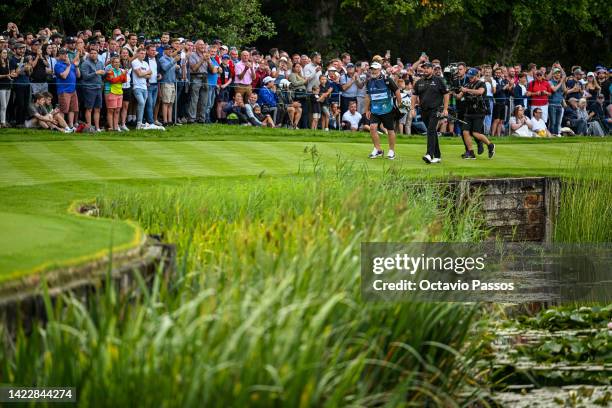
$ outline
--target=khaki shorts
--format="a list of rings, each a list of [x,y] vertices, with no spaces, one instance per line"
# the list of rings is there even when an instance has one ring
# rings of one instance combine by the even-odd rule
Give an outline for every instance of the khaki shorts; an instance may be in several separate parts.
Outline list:
[[[172,83],[164,83],[159,85],[161,85],[161,91],[162,103],[169,104],[171,104],[175,102],[176,96],[176,89],[174,84]]]

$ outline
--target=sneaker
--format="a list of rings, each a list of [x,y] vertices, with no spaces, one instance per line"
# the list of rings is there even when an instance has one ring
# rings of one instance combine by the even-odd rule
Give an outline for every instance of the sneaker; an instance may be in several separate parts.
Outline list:
[[[328,132],[329,130],[329,128],[325,128],[324,131]]]
[[[125,132],[129,132],[129,131],[128,127],[124,124],[125,125],[121,125],[120,124],[119,129],[121,129],[121,131]]]
[[[385,156],[384,155],[384,151],[382,150],[377,150],[375,147],[373,150],[367,158],[374,159]]]
[[[88,127],[90,128],[87,128],[86,132],[91,133],[96,133],[96,129],[92,126]]]
[[[432,159],[430,155],[428,154],[427,154],[422,157],[423,161],[427,164],[431,164],[432,163]]]
[[[492,159],[495,154],[495,144],[492,143],[488,145],[488,157]]]
[[[104,131],[100,128],[95,128],[95,131],[98,132],[102,132]]]
[[[389,150],[387,155],[387,159],[392,160],[394,160],[396,156],[394,151],[393,150]]]
[[[477,159],[473,151],[467,151],[461,155],[462,159],[473,160]]]
[[[74,126],[70,128],[71,132],[69,133],[75,133],[77,129],[76,130],[76,126],[75,128]]]
[[[120,133],[121,131],[122,133],[122,130],[120,126],[119,126],[115,129],[111,129],[113,130]]]
[[[478,141],[477,144],[477,149],[478,155],[479,155],[483,154],[484,150],[484,146],[483,143]]]
[[[158,126],[162,126],[162,123],[156,120],[154,123],[154,125],[160,127]]]
[[[64,130],[64,133],[72,133],[74,132],[74,128],[71,128],[67,126]]]
[[[145,124],[139,123],[136,124],[136,129],[139,130],[144,130],[145,128]]]
[[[441,158],[437,158],[435,157],[431,159],[431,163],[433,164],[437,163],[441,163]]]

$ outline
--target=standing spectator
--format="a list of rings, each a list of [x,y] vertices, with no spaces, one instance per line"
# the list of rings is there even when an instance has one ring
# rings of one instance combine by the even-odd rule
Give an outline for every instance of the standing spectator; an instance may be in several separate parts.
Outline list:
[[[574,98],[578,100],[583,96],[584,86],[581,80],[583,74],[580,68],[578,68],[573,71],[572,77],[568,78],[566,82],[566,99],[569,101],[570,98]]]
[[[608,104],[612,103],[610,96],[612,89],[612,76],[608,75],[608,73],[605,67],[600,67],[597,71],[597,80],[601,87],[601,92],[604,97],[605,103]]]
[[[162,107],[162,114],[163,126],[171,125],[172,120],[172,108],[176,99],[176,78],[177,62],[180,61],[180,49],[176,49],[169,45],[162,45],[163,55],[159,60],[160,64],[160,70],[161,74],[160,87]]]
[[[225,113],[223,110],[223,108],[230,99],[230,87],[233,82],[233,77],[232,69],[230,65],[231,61],[229,54],[223,54],[221,60],[219,79],[219,91],[216,102],[216,114],[217,120],[221,120],[225,119]]]
[[[309,95],[311,112],[312,116],[311,127],[312,130],[317,130],[318,126],[321,116],[320,87],[318,85],[314,85],[311,92]]]
[[[4,128],[8,127],[7,116],[7,111],[11,93],[11,82],[12,80],[10,66],[10,62],[8,56],[8,50],[3,48],[0,52],[0,128]]]
[[[502,69],[498,66],[495,70],[495,82],[496,82],[494,95],[493,116],[493,121],[491,131],[491,136],[501,136],[503,126],[506,121],[507,109],[507,96],[513,87],[513,86],[507,79],[503,77]]]
[[[513,100],[515,106],[519,105],[526,109],[528,107],[527,88],[527,74],[522,72],[518,74],[518,83],[514,86],[513,91]]]
[[[54,68],[57,61],[57,56],[58,46],[52,42],[43,48],[43,55],[45,56],[46,64],[46,78],[48,90],[53,96],[53,104],[57,103],[57,93],[55,85],[56,81],[54,72]]]
[[[127,50],[130,58],[132,60],[136,58],[137,49],[138,37],[135,33],[132,33],[128,35],[127,44],[126,44],[122,47]]]
[[[210,57],[206,50],[206,44],[201,40],[195,41],[195,52],[192,52],[188,61],[191,73],[190,96],[189,114],[190,118],[190,124],[196,121],[199,123],[205,123],[205,117],[207,108],[208,96],[208,82],[207,78],[209,66]]]
[[[311,61],[303,67],[303,75],[307,82],[306,87],[306,91],[311,93],[313,86],[319,86],[319,79],[321,75],[321,56],[318,52],[314,52],[311,56]]]
[[[15,112],[14,116],[18,125],[24,124],[28,110],[30,99],[30,82],[29,77],[32,71],[31,61],[30,57],[25,55],[26,47],[25,43],[19,43],[16,47],[15,54],[11,59],[11,69],[13,72],[13,81],[14,105]]]
[[[161,124],[154,113],[154,110],[156,106],[159,91],[158,82],[161,77],[156,47],[154,44],[149,44],[146,48],[146,56],[145,60],[148,64],[152,75],[148,78],[147,87],[147,94],[148,92],[145,108],[146,119],[149,124],[149,127],[155,129],[162,128]]]
[[[85,119],[88,131],[93,132],[101,132],[100,123],[100,110],[102,106],[102,79],[105,74],[104,66],[103,62],[98,60],[98,52],[96,47],[90,49],[88,56],[80,67],[81,75],[81,84],[83,95],[83,99],[85,110]],[[95,127],[92,126],[92,110],[93,112],[93,123]]]
[[[222,70],[221,66],[216,57],[217,53],[217,46],[213,44],[210,49],[209,54],[209,60],[208,65],[209,67],[207,77],[208,84],[207,95],[206,111],[204,117],[206,123],[212,123],[211,114],[216,99],[218,87],[219,74]],[[261,64],[267,67],[269,67],[265,64]]]
[[[297,63],[292,66],[292,72],[289,77],[289,81],[291,82],[291,89],[293,92],[293,96],[294,102],[299,102],[301,108],[303,108],[307,102],[306,82],[305,78],[301,75],[302,69],[301,65]],[[294,122],[293,125],[296,130],[300,124]],[[308,126],[304,127],[307,128]]]
[[[127,125],[128,117],[128,113],[133,94],[132,93],[132,67],[130,59],[128,49],[121,49],[120,54],[120,63],[121,69],[126,72],[126,81],[122,83],[122,89],[123,95],[122,100],[122,104],[120,116],[120,125],[121,131],[125,132],[129,131]]]
[[[536,77],[537,65],[533,63],[529,63],[528,66],[527,73],[526,71],[527,83],[529,84],[536,79]]]
[[[343,73],[340,78],[341,92],[341,111],[343,115],[348,110],[350,102],[357,102],[357,92],[360,87],[364,87],[364,83],[361,82],[357,73],[356,72],[355,65],[349,62],[345,68],[347,73]],[[348,57],[350,60],[350,55]]]
[[[485,99],[488,109],[484,122],[485,130],[485,134],[492,134],[491,130],[493,117],[494,107],[494,95],[496,92],[497,81],[493,79],[492,74],[492,68],[488,65],[482,66],[483,76],[482,82],[483,81],[486,87]]]
[[[561,121],[563,116],[563,108],[562,104],[563,100],[563,96],[566,90],[565,82],[566,78],[565,73],[559,68],[553,68],[552,73],[552,77],[549,82],[550,82],[552,93],[549,99],[549,104],[550,132],[555,136],[560,136]]]
[[[596,103],[597,103],[597,97],[601,92],[601,87],[598,82],[593,72],[589,72],[587,75],[587,82],[585,86],[584,96],[587,100],[587,106],[590,107]]]
[[[367,92],[367,88],[366,90],[365,83],[367,78],[368,66],[368,62],[364,62],[356,64],[356,73],[358,74],[360,83],[365,84],[361,87],[358,86],[356,100],[357,98],[358,111],[363,117],[364,109],[364,102]]]
[[[123,83],[127,81],[127,71],[121,68],[121,61],[119,56],[113,56],[110,61],[111,65],[105,70],[105,99],[107,111],[107,119],[108,129],[120,132],[123,131],[119,125],[119,119],[122,106],[123,94]]]
[[[251,85],[254,79],[256,74],[252,64],[250,60],[250,53],[245,50],[240,54],[241,58],[239,62],[235,64],[235,74],[234,81],[235,87],[234,91],[243,95],[243,98],[248,98],[252,91]]]
[[[146,52],[144,48],[141,48],[136,51],[136,58],[131,62],[133,78],[132,84],[133,94],[137,102],[136,115],[136,121],[137,123],[136,128],[145,130],[150,129],[150,125],[143,123],[144,111],[148,96],[147,81],[152,75],[149,65],[145,60]]]
[[[60,49],[58,52],[58,59],[54,69],[56,78],[56,87],[58,95],[58,100],[61,113],[66,115],[67,126],[73,131],[75,130],[75,121],[79,110],[78,99],[76,89],[77,78],[81,76],[79,67],[80,61],[77,55],[72,61],[68,58],[68,53],[66,49]]]
[[[542,118],[545,123],[548,119],[548,98],[552,93],[552,89],[550,83],[544,79],[544,75],[540,70],[535,72],[536,79],[528,84],[527,94],[530,98],[531,113],[538,106],[542,111]]]
[[[42,93],[48,91],[47,78],[47,68],[48,63],[43,52],[41,45],[41,41],[38,39],[33,39],[30,54],[32,70],[30,77],[31,87],[31,93],[34,94]]]

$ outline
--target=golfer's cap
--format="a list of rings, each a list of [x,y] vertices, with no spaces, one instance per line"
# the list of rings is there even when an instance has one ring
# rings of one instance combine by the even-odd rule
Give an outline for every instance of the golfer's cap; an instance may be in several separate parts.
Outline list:
[[[272,77],[268,76],[266,76],[262,81],[264,85],[265,85],[270,82],[272,82],[275,80]]]
[[[471,78],[478,75],[478,70],[475,68],[471,68],[467,71],[466,76],[469,78]]]
[[[375,69],[381,69],[382,67],[383,66],[379,63],[377,62],[373,62],[370,64],[370,68]]]
[[[594,77],[595,77],[595,76],[594,72],[588,72],[587,75],[587,77],[591,76]]]

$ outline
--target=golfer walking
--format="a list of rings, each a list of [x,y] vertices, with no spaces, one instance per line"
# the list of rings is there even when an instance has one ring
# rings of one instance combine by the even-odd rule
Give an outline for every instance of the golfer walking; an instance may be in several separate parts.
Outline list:
[[[414,118],[416,114],[417,99],[420,107],[422,119],[427,127],[427,151],[422,160],[427,164],[442,162],[437,132],[437,126],[440,118],[439,115],[441,110],[442,116],[448,116],[448,107],[450,96],[449,90],[444,80],[439,76],[433,76],[433,66],[431,62],[426,62],[421,65],[424,72],[424,76],[416,82],[411,102],[411,110],[410,114]]]

